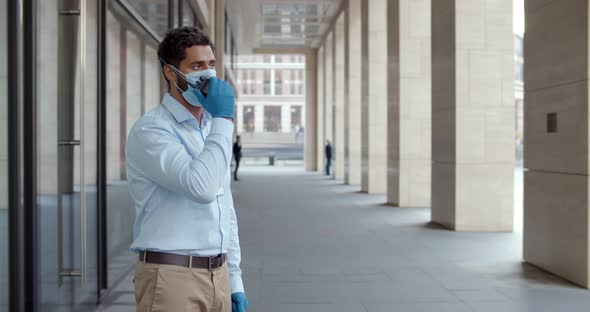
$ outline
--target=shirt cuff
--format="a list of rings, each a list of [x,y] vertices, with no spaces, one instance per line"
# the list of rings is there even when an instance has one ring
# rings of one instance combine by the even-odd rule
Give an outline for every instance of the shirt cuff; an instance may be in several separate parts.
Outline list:
[[[235,293],[241,292],[245,292],[242,279],[240,275],[230,275],[230,279],[231,289],[232,294]]]
[[[217,118],[213,118],[210,134],[219,134],[231,139],[233,137],[234,123],[224,118],[220,118],[216,117]]]

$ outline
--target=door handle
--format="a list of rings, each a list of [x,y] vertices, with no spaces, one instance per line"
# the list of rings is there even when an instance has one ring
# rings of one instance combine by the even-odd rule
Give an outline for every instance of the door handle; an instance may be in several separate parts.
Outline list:
[[[87,262],[86,258],[87,248],[86,219],[85,169],[84,121],[85,85],[86,63],[86,0],[80,0],[80,10],[61,10],[59,15],[79,17],[79,51],[80,55],[79,94],[79,115],[79,140],[62,140],[58,141],[58,146],[67,147],[72,147],[79,146],[79,163],[80,167],[79,171],[80,229],[80,268],[67,270],[63,268],[63,243],[62,222],[63,211],[61,190],[58,191],[58,287],[63,286],[63,277],[81,277],[81,287],[86,287],[87,281]]]

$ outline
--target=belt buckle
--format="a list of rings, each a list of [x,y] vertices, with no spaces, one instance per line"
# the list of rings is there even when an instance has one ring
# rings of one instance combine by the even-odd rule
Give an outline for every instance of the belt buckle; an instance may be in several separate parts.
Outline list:
[[[208,270],[211,271],[213,270],[212,265],[213,267],[213,261],[214,257],[208,257]]]

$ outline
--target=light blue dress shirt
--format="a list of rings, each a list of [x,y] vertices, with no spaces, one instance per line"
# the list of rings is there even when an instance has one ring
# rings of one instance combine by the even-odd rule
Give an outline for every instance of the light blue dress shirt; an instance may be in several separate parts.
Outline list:
[[[234,126],[232,122],[222,118],[213,118],[204,111],[200,127],[196,118],[181,104],[170,95],[166,93],[160,106],[141,117],[130,130],[126,147],[127,171],[129,188],[136,210],[136,218],[134,226],[134,240],[130,249],[136,252],[146,250],[197,256],[213,256],[222,253],[227,253],[232,293],[244,291],[240,266],[241,257],[238,234],[238,226],[230,186],[230,170],[232,139]]]

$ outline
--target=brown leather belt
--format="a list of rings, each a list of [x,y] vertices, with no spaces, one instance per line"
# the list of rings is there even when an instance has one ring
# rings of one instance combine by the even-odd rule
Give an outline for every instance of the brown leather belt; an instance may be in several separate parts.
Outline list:
[[[146,251],[141,251],[139,255],[139,260],[148,263],[180,266],[190,268],[199,268],[211,270],[221,267],[225,262],[227,258],[226,254],[222,254],[210,257],[204,257],[181,255],[160,252]]]

